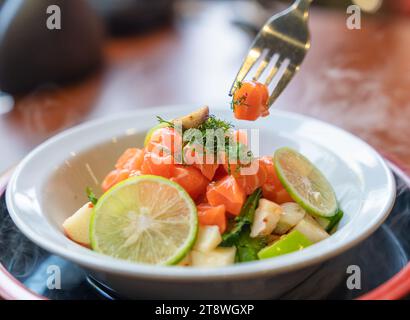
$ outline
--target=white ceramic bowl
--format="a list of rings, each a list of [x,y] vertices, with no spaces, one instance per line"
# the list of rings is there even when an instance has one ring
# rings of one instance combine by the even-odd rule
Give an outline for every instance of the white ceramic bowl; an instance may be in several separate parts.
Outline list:
[[[86,123],[61,133],[45,142],[30,153],[19,165],[11,179],[7,192],[7,205],[11,216],[15,223],[24,234],[41,247],[87,268],[91,275],[125,297],[164,298],[254,298],[276,298],[305,279],[324,261],[347,250],[370,235],[384,220],[390,212],[395,196],[395,186],[392,174],[381,157],[367,144],[350,134],[331,125],[303,116],[272,109],[271,115],[256,122],[234,122],[237,128],[253,128],[257,125],[260,130],[260,154],[271,154],[277,147],[290,146],[300,151],[319,167],[332,184],[345,214],[337,232],[327,239],[304,250],[272,259],[239,264],[223,268],[207,269],[142,265],[114,259],[81,247],[64,236],[61,226],[62,222],[87,200],[84,191],[87,185],[97,190],[103,177],[113,166],[117,157],[129,146],[142,146],[145,132],[156,123],[155,115],[171,118],[187,113],[194,108],[171,106],[128,113]],[[227,119],[233,119],[229,110],[215,112],[217,116]]]

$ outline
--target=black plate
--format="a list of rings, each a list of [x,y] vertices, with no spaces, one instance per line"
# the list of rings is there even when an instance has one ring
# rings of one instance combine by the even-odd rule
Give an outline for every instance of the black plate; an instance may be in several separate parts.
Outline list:
[[[304,282],[283,296],[284,299],[352,299],[370,291],[388,280],[405,266],[409,262],[410,248],[410,186],[405,175],[393,167],[397,186],[397,196],[393,211],[383,225],[371,236],[359,245],[341,255],[326,262]],[[88,278],[83,270],[74,264],[42,249],[29,240],[17,229],[9,216],[3,195],[0,199],[0,263],[17,279],[28,288],[36,293],[51,299],[111,299],[120,298],[115,293],[92,279]],[[351,264],[360,267],[360,289],[348,289],[347,282],[349,275],[346,270]],[[58,266],[61,273],[61,289],[49,289],[48,282],[55,285],[54,278],[55,270],[49,266]]]

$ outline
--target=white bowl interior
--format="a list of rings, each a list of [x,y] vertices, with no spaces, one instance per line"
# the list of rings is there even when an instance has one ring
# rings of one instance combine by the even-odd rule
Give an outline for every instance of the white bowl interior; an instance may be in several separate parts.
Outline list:
[[[145,132],[156,123],[154,115],[158,114],[171,118],[184,113],[183,110],[172,111],[168,108],[144,113],[135,113],[110,119],[105,119],[83,125],[56,136],[35,150],[20,164],[11,181],[7,195],[7,201],[12,217],[21,230],[33,240],[45,248],[91,268],[110,269],[119,272],[141,272],[153,275],[158,268],[157,276],[171,275],[188,276],[206,275],[204,271],[191,269],[182,271],[175,267],[164,267],[152,268],[102,256],[72,242],[63,235],[61,223],[87,201],[85,190],[86,186],[91,186],[98,196],[101,192],[100,184],[105,175],[112,169],[117,158],[128,147],[142,147]],[[384,162],[373,149],[358,139],[339,129],[315,120],[275,110],[270,117],[254,123],[233,123],[239,128],[252,128],[259,125],[260,155],[272,154],[275,149],[282,146],[290,146],[300,151],[319,167],[332,184],[345,215],[337,232],[328,239],[299,252],[274,259],[243,264],[217,270],[207,270],[208,275],[238,274],[255,271],[281,271],[322,260],[343,251],[368,235],[383,221],[392,206],[395,190],[392,176]],[[224,112],[216,114],[231,120],[230,113]]]
[[[93,191],[98,197],[102,194],[101,183],[108,172],[112,171],[116,161],[126,148],[139,146],[143,145],[144,133],[134,133],[129,135],[125,135],[94,146],[87,150],[77,153],[71,153],[69,157],[59,166],[52,170],[49,178],[44,185],[42,193],[41,204],[45,215],[53,227],[62,230],[61,226],[64,220],[72,214],[81,206],[88,201],[85,190],[86,187],[91,187]]]

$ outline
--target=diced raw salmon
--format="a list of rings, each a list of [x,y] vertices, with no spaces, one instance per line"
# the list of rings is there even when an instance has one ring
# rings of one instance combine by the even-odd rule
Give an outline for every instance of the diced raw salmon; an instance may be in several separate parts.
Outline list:
[[[234,175],[239,184],[243,189],[247,195],[251,194],[258,188],[265,184],[267,180],[267,172],[265,166],[261,163],[260,159],[255,159],[252,164],[255,168],[248,168],[250,172],[257,170],[255,174],[246,174],[246,170],[242,175],[241,171]]]
[[[294,202],[294,201],[287,191],[284,188],[276,192],[276,198],[275,202],[278,204],[281,204],[289,202]]]
[[[150,140],[146,148],[147,152],[152,152],[162,156],[167,155],[175,155],[176,153],[180,154],[182,151],[182,139],[181,135],[177,133],[174,129],[169,127],[160,128],[155,131],[152,135]]]
[[[188,193],[194,200],[198,197],[206,192],[207,185],[209,184],[209,180],[205,177],[202,174],[199,170],[193,167],[178,165],[176,165],[173,170],[172,176],[169,179],[181,185]]]
[[[207,179],[212,180],[214,177],[215,173],[219,166],[217,159],[214,155],[208,154],[205,152],[203,146],[193,145],[190,144],[184,147],[184,163],[191,165],[200,170],[201,172]]]
[[[265,167],[267,174],[267,178],[266,182],[273,184],[276,188],[280,188],[279,187],[283,188],[277,175],[274,166],[272,157],[268,156],[264,156],[260,158],[260,161],[261,165]]]
[[[239,184],[247,195],[251,194],[258,188],[267,182],[268,175],[266,167],[259,158],[252,161],[251,165],[245,166],[240,166],[237,164],[224,164],[225,171],[229,174],[233,175]]]
[[[216,182],[209,184],[207,191],[207,199],[210,204],[214,206],[221,205],[221,204],[225,205],[226,211],[234,215],[239,215],[240,212],[246,197],[245,193],[241,187],[232,175],[230,175]]]
[[[148,174],[161,176],[166,178],[170,178],[173,174],[173,170],[175,166],[173,157],[171,155],[161,156],[155,153],[145,152],[144,159],[141,168],[141,174]]]
[[[234,141],[238,143],[240,143],[246,145],[248,144],[248,139],[247,132],[248,131],[239,129],[240,130],[234,130],[233,135],[234,133]]]
[[[266,156],[261,158],[261,165],[266,167],[267,175],[267,179],[265,183],[262,187],[262,197],[275,202],[279,204],[290,202],[294,201],[289,194],[282,185],[274,167],[272,157]]]
[[[262,197],[268,200],[275,202],[276,200],[276,191],[273,185],[274,184],[266,183],[262,186]]]
[[[269,94],[267,86],[261,83],[254,81],[244,81],[235,91],[233,97],[233,107],[235,118],[240,119],[253,121],[261,116],[265,116],[267,112],[267,105]]]
[[[194,167],[198,168],[201,172],[208,180],[212,180],[214,177],[217,170],[219,166],[220,165],[216,163],[206,164],[208,163],[200,164],[195,163],[194,166]]]
[[[215,181],[220,180],[228,175],[227,174],[227,173],[223,165],[221,164],[220,163],[214,175],[213,180]]]
[[[225,206],[221,205],[213,206],[207,203],[202,203],[197,206],[199,223],[202,225],[217,225],[221,234],[226,230],[227,219],[225,213]]]
[[[136,170],[140,170],[144,159],[144,151],[143,149],[133,148],[128,148],[119,158],[116,163],[115,168],[118,169],[126,169],[130,171]]]
[[[114,169],[106,176],[101,185],[103,192],[105,192],[116,184],[128,178],[130,174],[130,171],[126,169]]]

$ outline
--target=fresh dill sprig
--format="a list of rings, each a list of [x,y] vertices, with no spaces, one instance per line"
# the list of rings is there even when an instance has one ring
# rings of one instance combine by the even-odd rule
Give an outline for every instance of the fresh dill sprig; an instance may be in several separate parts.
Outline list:
[[[197,129],[201,131],[204,135],[206,132],[206,130],[214,130],[221,129],[225,132],[234,127],[233,126],[230,122],[228,122],[217,118],[213,115],[210,115],[207,120],[200,125]]]
[[[232,98],[231,103],[231,108],[234,112],[235,110],[235,106],[240,105],[248,105],[243,102],[247,99],[246,95],[244,95],[239,98],[240,99],[234,100],[236,99]]]
[[[229,144],[229,138],[228,134],[229,130],[233,128],[232,124],[226,121],[217,118],[213,115],[210,115],[207,120],[200,125],[196,128],[187,129],[184,133],[183,138],[184,143],[184,147],[191,144],[194,148],[196,144],[202,146],[202,147],[200,156],[204,156],[214,154],[214,159],[218,159],[218,151],[225,150],[227,145]]]
[[[172,128],[174,127],[174,123],[172,121],[168,121],[159,116],[156,116],[157,119],[160,124],[164,123],[168,125],[168,126]]]
[[[206,121],[205,121],[197,127],[184,130],[183,137],[183,148],[190,144],[193,148],[193,152],[196,152],[195,145],[203,146],[200,156],[204,156],[214,154],[214,159],[218,159],[218,151],[224,151],[227,156],[229,174],[231,171],[229,161],[233,159],[233,163],[239,163],[236,167],[235,173],[240,170],[240,168],[251,162],[253,156],[251,151],[249,151],[246,145],[238,142],[232,144],[232,133],[230,130],[234,127],[232,123],[220,119],[211,114]],[[157,116],[159,123],[164,123],[168,126],[174,128],[174,123],[166,120],[159,116]],[[185,164],[184,154],[182,153],[178,158],[181,163]],[[239,103],[241,103],[247,97],[242,97]]]

